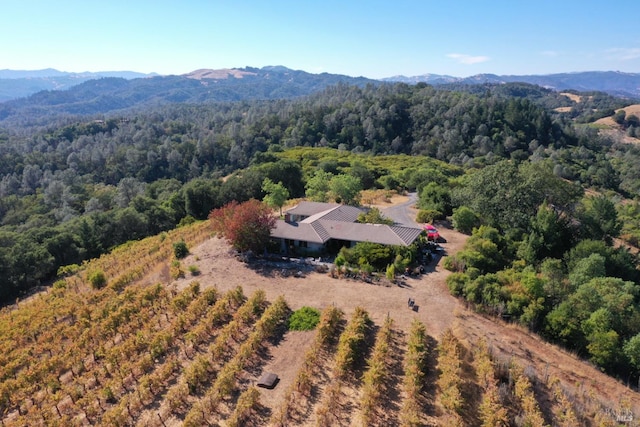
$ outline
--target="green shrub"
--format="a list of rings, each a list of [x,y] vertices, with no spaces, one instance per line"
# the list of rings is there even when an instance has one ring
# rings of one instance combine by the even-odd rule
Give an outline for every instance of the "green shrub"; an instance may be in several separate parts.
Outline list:
[[[452,295],[457,296],[461,296],[465,287],[469,281],[469,276],[463,273],[458,272],[454,272],[447,277],[446,282],[449,289]]]
[[[67,265],[59,267],[57,274],[59,277],[65,277],[70,276],[77,273],[79,271],[80,267],[79,265],[75,264],[69,264],[71,265]]]
[[[188,270],[191,274],[192,276],[196,276],[200,274],[200,269],[195,265],[190,265],[189,267],[188,265]]]
[[[453,225],[456,230],[462,233],[467,234],[471,234],[474,228],[480,227],[481,223],[479,216],[469,208],[465,206],[461,206],[455,210],[452,216]]]
[[[117,401],[114,393],[111,388],[108,386],[103,389],[102,390],[102,396],[108,404],[109,403],[114,403]]]
[[[181,259],[185,257],[189,254],[189,250],[185,242],[183,241],[178,241],[173,244],[174,254],[177,259]]]
[[[454,272],[458,271],[457,269],[455,257],[451,256],[447,256],[443,258],[443,267],[447,270]]]
[[[443,219],[446,217],[439,211],[431,209],[424,209],[419,211],[416,218],[416,222],[421,223],[433,223],[434,220]]]
[[[389,280],[393,281],[395,278],[395,265],[393,264],[391,264],[387,266],[386,273],[386,278]]]
[[[373,266],[371,266],[367,261],[360,263],[359,267],[360,267],[361,272],[366,274],[368,275],[372,274],[375,270]]]
[[[177,227],[183,227],[192,224],[196,222],[196,220],[193,216],[189,215],[187,215],[180,220]]]
[[[65,280],[56,280],[53,285],[53,289],[65,289],[67,288],[67,284]]]
[[[410,263],[410,259],[402,257],[404,256],[397,254],[394,261],[395,271],[398,272],[404,272]]]
[[[176,260],[173,260],[170,267],[170,276],[175,280],[184,277],[184,272],[181,267],[180,261]]]
[[[316,327],[319,322],[320,318],[320,311],[314,308],[305,306],[295,311],[290,317],[289,320],[289,329],[294,330],[303,331],[312,330]]]
[[[105,275],[102,270],[96,270],[89,272],[87,278],[92,288],[97,289],[101,289],[107,284],[107,280]]]

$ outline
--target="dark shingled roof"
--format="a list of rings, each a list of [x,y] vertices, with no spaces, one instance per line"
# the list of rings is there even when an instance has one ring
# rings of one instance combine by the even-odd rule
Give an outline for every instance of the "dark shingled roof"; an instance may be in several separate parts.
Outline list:
[[[329,237],[326,233],[327,232],[320,227],[320,231],[324,234],[320,235],[314,226],[314,224],[304,223],[287,222],[280,220],[276,222],[276,227],[272,230],[271,235],[273,237],[319,243],[323,243],[327,241]]]
[[[357,207],[315,202],[302,202],[297,206],[286,213],[290,213],[295,210],[296,214],[303,215],[307,213],[316,212],[307,218],[297,223],[293,222],[277,221],[275,229],[270,233],[273,237],[317,243],[324,243],[330,239],[377,243],[389,245],[397,245],[408,246],[422,233],[423,229],[400,226],[391,226],[379,224],[363,224],[355,222],[363,210]]]
[[[420,228],[407,227],[403,226],[389,226],[399,237],[407,246],[414,242],[417,238],[424,230]]]
[[[343,205],[332,209],[328,210],[324,213],[319,213],[315,216],[319,216],[318,220],[319,219],[326,220],[331,220],[345,222],[354,222],[358,220],[359,215],[366,212],[365,210],[356,207]],[[304,221],[310,220],[312,218],[308,218]]]
[[[324,212],[331,208],[340,206],[340,204],[303,201],[297,205],[292,208],[287,210],[286,212],[294,215],[311,216],[319,213]]]

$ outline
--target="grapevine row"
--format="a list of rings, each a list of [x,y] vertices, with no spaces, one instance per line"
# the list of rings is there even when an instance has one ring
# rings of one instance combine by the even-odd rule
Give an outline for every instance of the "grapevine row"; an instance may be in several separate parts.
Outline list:
[[[222,366],[213,384],[206,392],[198,404],[192,406],[185,418],[184,427],[208,424],[208,417],[215,414],[219,405],[225,400],[232,396],[238,389],[237,381],[242,371],[252,365],[257,359],[256,355],[269,339],[273,338],[281,328],[288,317],[290,309],[282,296],[276,299],[264,312],[260,318],[253,326],[253,331],[245,342],[241,344],[233,358]]]
[[[316,338],[311,346],[306,352],[302,365],[290,387],[286,391],[282,403],[274,412],[270,420],[270,425],[279,426],[283,427],[289,425],[292,416],[295,409],[295,404],[310,398],[313,385],[313,379],[321,368],[320,363],[320,358],[324,353],[329,351],[334,344],[342,322],[344,315],[342,311],[334,306],[328,306],[322,313],[317,328]]]
[[[375,409],[380,405],[385,389],[385,383],[390,373],[389,364],[390,352],[393,336],[393,320],[388,316],[382,326],[376,335],[375,343],[370,356],[367,362],[367,368],[363,376],[362,395],[360,401],[360,405],[362,413],[362,423],[365,427],[374,423],[375,415]]]
[[[51,357],[57,349],[69,347],[50,345],[58,342],[63,337],[73,343],[83,332],[85,328],[75,326],[76,320],[96,318],[91,314],[91,307],[104,307],[103,302],[110,300],[113,296],[109,288],[98,291],[92,291],[85,281],[88,272],[96,270],[106,270],[107,277],[123,277],[128,275],[128,280],[117,279],[117,289],[122,290],[124,286],[141,277],[147,271],[170,257],[173,240],[182,239],[191,244],[196,244],[204,240],[209,235],[207,222],[195,224],[137,242],[130,242],[95,260],[83,263],[78,273],[57,283],[53,289],[34,298],[16,308],[4,308],[0,316],[0,353],[7,357],[0,364],[0,381],[17,376],[33,359],[33,354],[43,354],[34,350],[45,350]],[[6,400],[0,400],[0,409],[10,410],[10,405]],[[69,357],[60,357],[66,361]],[[72,323],[70,328],[66,321]]]
[[[447,329],[443,333],[438,346],[438,351],[437,366],[440,372],[437,384],[440,391],[440,401],[446,414],[451,420],[451,425],[462,425],[462,421],[460,415],[464,405],[461,389],[462,383],[462,364],[460,343],[451,330]]]
[[[530,380],[523,372],[522,368],[516,365],[513,365],[510,370],[514,381],[514,393],[519,402],[521,409],[521,416],[523,424],[532,427],[541,427],[545,426],[545,422],[534,394],[532,384]]]
[[[234,339],[242,342],[247,335],[242,331],[247,331],[249,326],[255,321],[255,316],[261,313],[265,305],[264,291],[258,290],[247,300],[237,308],[231,320],[221,313],[221,308],[241,303],[243,298],[241,288],[237,288],[228,292],[219,307],[214,307],[207,317],[210,322],[218,324],[221,328],[205,353],[198,355],[190,365],[185,369],[182,377],[167,393],[167,399],[171,412],[178,415],[186,413],[189,407],[189,401],[188,397],[199,393],[204,385],[212,380],[217,370],[216,364],[224,364],[227,360],[226,349],[232,345],[231,335],[233,331]]]
[[[496,378],[495,371],[486,340],[482,339],[475,344],[473,353],[474,359],[473,363],[482,393],[482,399],[478,409],[483,427],[507,427],[509,424],[508,414],[500,399],[498,381]]]
[[[579,425],[581,424],[575,411],[572,403],[557,377],[552,377],[549,382],[554,400],[557,405],[557,409],[555,413],[556,420],[558,427],[569,427]]]
[[[340,405],[340,397],[342,382],[347,380],[348,376],[353,373],[353,369],[357,361],[362,359],[366,346],[366,334],[371,322],[369,315],[362,307],[356,307],[351,317],[339,339],[332,374],[334,379],[325,390],[324,397],[316,411],[316,425],[321,426],[331,425]]]
[[[424,379],[426,375],[428,350],[426,329],[423,323],[414,318],[410,328],[407,345],[407,351],[405,357],[403,388],[406,395],[400,411],[400,422],[403,427],[415,427],[421,425],[420,416],[421,412],[420,405],[420,396],[424,383]]]
[[[137,357],[137,366],[146,359],[151,361],[146,370],[140,369],[138,373],[143,375],[138,377],[131,371],[130,377],[135,384],[130,384],[131,390],[122,383],[123,387],[118,387],[117,381],[114,385],[119,389],[124,390],[122,394],[114,392],[114,398],[119,402],[106,411],[102,417],[102,423],[106,425],[116,424],[123,419],[136,418],[159,394],[163,392],[170,378],[177,374],[182,366],[178,362],[178,349],[181,348],[187,355],[186,342],[181,335],[185,320],[195,327],[210,320],[209,312],[218,313],[229,310],[233,307],[229,303],[237,292],[229,291],[223,298],[216,300],[217,292],[214,288],[208,289],[201,293],[198,286],[195,282],[175,298],[182,296],[187,300],[191,300],[182,319],[178,316],[172,317],[173,322],[164,330],[160,330],[156,335],[147,341],[148,345],[144,350],[145,354]],[[165,363],[157,364],[153,369],[153,360],[157,358],[165,358]],[[174,346],[178,341],[182,343],[181,347]],[[208,307],[207,313],[201,313]],[[180,327],[174,323],[181,323]],[[205,314],[199,318],[196,316]]]

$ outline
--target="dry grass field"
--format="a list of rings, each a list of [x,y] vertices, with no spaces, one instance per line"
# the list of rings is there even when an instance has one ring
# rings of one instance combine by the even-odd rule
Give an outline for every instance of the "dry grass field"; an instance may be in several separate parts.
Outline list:
[[[599,119],[594,124],[602,125],[617,129],[619,126],[613,119],[612,117],[607,117]],[[635,104],[626,107],[622,109],[626,112],[626,115],[635,115],[640,118],[640,104]]]

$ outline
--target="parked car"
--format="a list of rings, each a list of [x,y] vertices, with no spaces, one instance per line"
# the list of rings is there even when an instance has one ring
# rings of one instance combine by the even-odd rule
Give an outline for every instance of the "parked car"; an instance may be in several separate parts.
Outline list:
[[[440,235],[438,231],[433,225],[429,224],[425,224],[424,227],[427,233],[427,240],[436,242],[440,241]]]

